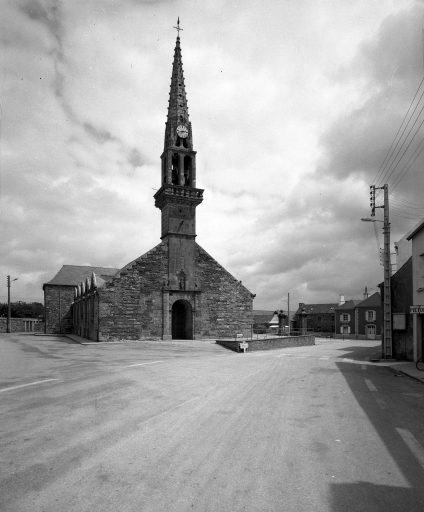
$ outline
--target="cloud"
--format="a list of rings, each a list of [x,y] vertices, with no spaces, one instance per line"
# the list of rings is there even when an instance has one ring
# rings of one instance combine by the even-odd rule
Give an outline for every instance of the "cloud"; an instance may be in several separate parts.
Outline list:
[[[365,284],[372,288],[382,275],[372,226],[358,220],[369,212],[368,187],[383,159],[420,80],[422,67],[420,23],[422,3],[400,0],[394,6],[390,1],[312,2],[207,1],[199,3],[179,2],[184,70],[197,159],[198,186],[205,189],[204,200],[197,210],[198,243],[256,294],[255,308],[280,307],[280,299],[289,291],[293,302],[336,302],[339,293],[361,296]],[[160,185],[160,163],[168,99],[176,17],[171,1],[87,0],[83,3],[34,0],[5,4],[4,55],[0,206],[2,239],[0,272],[19,275],[15,290],[23,298],[42,295],[41,286],[65,263],[121,267],[158,243],[160,232],[160,211],[154,207],[153,193]],[[414,166],[398,187],[402,197],[418,197],[418,170]],[[393,219],[394,240],[408,229],[408,219]]]

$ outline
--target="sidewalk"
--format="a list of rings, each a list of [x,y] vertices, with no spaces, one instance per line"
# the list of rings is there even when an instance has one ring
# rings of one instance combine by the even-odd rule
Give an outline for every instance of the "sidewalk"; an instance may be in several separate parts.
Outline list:
[[[388,364],[384,364],[384,360],[381,360],[386,367],[386,365],[397,373],[399,372],[404,374],[417,380],[424,384],[424,371],[421,371],[416,368],[416,362],[394,362],[396,363],[391,362]]]

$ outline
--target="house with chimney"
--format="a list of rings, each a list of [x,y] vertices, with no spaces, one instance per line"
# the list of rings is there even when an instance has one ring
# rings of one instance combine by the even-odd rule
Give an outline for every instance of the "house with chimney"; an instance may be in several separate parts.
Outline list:
[[[340,304],[336,309],[335,334],[335,338],[342,338],[349,337],[357,339],[381,339],[381,333],[382,314],[381,297],[378,292],[370,295],[366,287],[362,299],[352,299],[348,301],[344,301],[344,297],[341,296]]]
[[[356,323],[356,306],[362,301],[353,299],[345,302],[343,298],[343,300],[335,309],[335,338],[343,338],[346,336],[356,336],[357,332]]]

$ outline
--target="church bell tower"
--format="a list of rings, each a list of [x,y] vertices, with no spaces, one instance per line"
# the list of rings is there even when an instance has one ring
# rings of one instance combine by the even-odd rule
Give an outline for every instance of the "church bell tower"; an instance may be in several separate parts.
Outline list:
[[[196,152],[193,148],[193,139],[192,128],[189,118],[183,71],[179,32],[180,30],[178,20],[178,34],[175,47],[167,118],[165,130],[164,148],[161,158],[161,187],[154,196],[155,200],[155,206],[161,210],[161,239],[168,244],[168,282],[166,286],[172,290],[178,290],[197,291],[195,260],[195,241],[196,233],[195,208],[203,201],[203,190],[196,188]]]

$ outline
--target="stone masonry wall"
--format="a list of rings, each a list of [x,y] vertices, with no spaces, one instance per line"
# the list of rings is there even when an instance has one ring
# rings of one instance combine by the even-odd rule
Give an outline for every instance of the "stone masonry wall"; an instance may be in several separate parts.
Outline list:
[[[45,321],[46,333],[52,333],[56,334],[61,333],[73,333],[73,326],[71,305],[74,299],[74,286],[50,285],[45,285]]]
[[[25,322],[23,318],[19,318],[11,317],[11,332],[25,332]],[[44,332],[44,322],[39,321],[35,319],[36,320],[33,331],[26,331],[29,332]],[[0,317],[0,333],[7,333],[7,317]]]
[[[201,292],[201,310],[200,327],[202,337],[209,338],[233,336],[237,333],[241,333],[245,336],[250,335],[253,322],[252,308],[253,304],[253,298],[250,292],[203,249],[196,243],[196,257],[197,279]]]
[[[111,341],[117,339],[161,339],[163,334],[163,299],[162,290],[164,286],[168,286],[168,243],[164,241],[150,251],[126,266],[102,288],[98,288],[99,300],[99,341]],[[195,336],[209,338],[221,336],[232,336],[236,333],[250,334],[253,320],[252,307],[253,299],[250,292],[200,247],[196,243],[196,279],[200,293],[196,296],[195,315]],[[171,291],[170,302],[175,293]],[[186,291],[188,297],[191,292]]]
[[[167,264],[168,247],[166,243],[162,243],[157,246],[122,269],[119,274],[106,284],[104,288],[99,288],[99,341],[110,341],[116,339],[132,339],[153,338],[160,339],[162,335],[162,288],[167,281],[168,262]]]
[[[233,340],[227,339],[217,339],[216,343],[221,345],[229,349],[237,352],[238,350],[239,343],[243,342],[247,342],[248,345],[247,352],[269,350],[284,348],[306,346],[311,346],[315,345],[315,336],[307,335],[300,336],[258,339]]]

